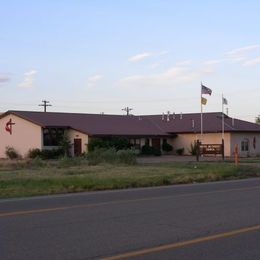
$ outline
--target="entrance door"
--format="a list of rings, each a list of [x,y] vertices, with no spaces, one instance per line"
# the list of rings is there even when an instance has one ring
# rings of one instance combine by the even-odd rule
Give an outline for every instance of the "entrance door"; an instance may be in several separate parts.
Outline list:
[[[160,149],[160,138],[152,138],[152,147]]]
[[[80,156],[82,153],[82,140],[79,138],[75,139],[74,140],[74,156]]]

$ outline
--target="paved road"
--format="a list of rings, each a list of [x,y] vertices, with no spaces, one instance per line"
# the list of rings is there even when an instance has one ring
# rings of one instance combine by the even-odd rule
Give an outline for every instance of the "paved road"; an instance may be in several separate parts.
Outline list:
[[[134,259],[260,259],[260,179],[251,179],[249,180],[187,185],[117,191],[98,192],[22,199],[0,200],[0,259],[99,259],[111,256],[111,259],[120,259],[124,257]]]

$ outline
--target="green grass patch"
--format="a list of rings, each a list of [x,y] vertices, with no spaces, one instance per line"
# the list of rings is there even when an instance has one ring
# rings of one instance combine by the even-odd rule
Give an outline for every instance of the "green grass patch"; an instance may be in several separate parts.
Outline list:
[[[88,161],[84,158],[64,158],[60,160],[41,161],[42,159],[10,161],[0,161],[0,198],[17,197],[75,192],[114,189],[155,186],[201,182],[206,182],[223,180],[238,179],[260,176],[260,167],[254,164],[246,165],[241,164],[237,166],[229,162],[178,162],[174,163],[140,164],[127,165],[119,164],[109,164],[89,165]]]

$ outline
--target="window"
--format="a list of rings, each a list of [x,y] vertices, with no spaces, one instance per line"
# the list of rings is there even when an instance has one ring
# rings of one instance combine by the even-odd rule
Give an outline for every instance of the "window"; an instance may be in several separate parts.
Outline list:
[[[244,139],[241,143],[241,151],[249,151],[249,140],[248,139]]]
[[[137,149],[140,149],[140,139],[130,139],[130,144]]]
[[[64,129],[60,128],[44,128],[43,131],[43,145],[46,146],[58,146],[64,135]]]

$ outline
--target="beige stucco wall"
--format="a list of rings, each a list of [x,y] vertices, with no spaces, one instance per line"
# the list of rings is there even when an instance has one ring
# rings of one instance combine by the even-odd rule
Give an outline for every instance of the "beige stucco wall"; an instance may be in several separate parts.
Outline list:
[[[74,139],[81,139],[82,141],[82,152],[87,152],[88,150],[87,146],[88,144],[88,139],[89,141],[88,135],[85,134],[81,132],[71,129],[67,131],[67,134],[72,145],[71,152],[72,156],[74,156]]]
[[[235,152],[234,151],[234,148],[237,143],[238,146],[239,157],[246,157],[250,156],[251,157],[256,156],[260,156],[260,133],[232,133],[231,136],[231,153]],[[244,151],[241,150],[241,142],[245,139],[247,139],[249,142],[249,150],[248,152]],[[255,147],[254,149],[253,143],[255,137]]]
[[[200,134],[178,134],[178,136],[170,141],[168,142],[173,146],[174,150],[181,148],[184,148],[184,154],[186,155],[190,155],[191,145],[192,144],[198,139],[200,139]],[[222,137],[221,133],[204,133],[203,136],[202,143],[205,144],[221,144],[222,142]],[[225,147],[224,152],[225,156],[230,156],[230,134],[225,132],[224,137]]]
[[[25,157],[30,149],[37,148],[41,149],[42,145],[41,131],[41,127],[21,118],[14,115],[9,115],[0,119],[0,158],[6,158],[5,151],[7,146],[13,147],[22,157]],[[12,135],[5,130],[6,124],[10,119],[16,124],[12,126]]]

